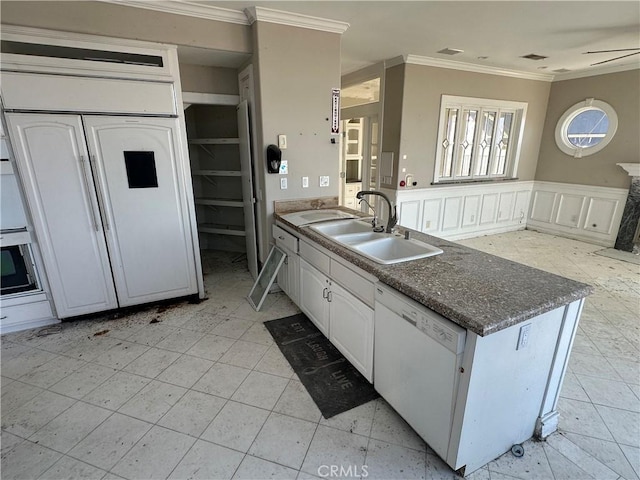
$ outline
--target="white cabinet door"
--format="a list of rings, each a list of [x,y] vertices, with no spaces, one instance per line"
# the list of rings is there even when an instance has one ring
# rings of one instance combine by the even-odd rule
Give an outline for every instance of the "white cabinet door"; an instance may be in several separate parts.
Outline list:
[[[374,327],[374,311],[340,286],[332,282],[329,296],[330,340],[360,372],[368,381],[373,382],[373,349]]]
[[[294,253],[289,249],[280,247],[287,255],[284,262],[277,275],[277,282],[280,287],[295,304],[299,305],[299,274],[300,264],[298,255]]]
[[[108,117],[84,117],[89,148],[92,156],[103,216],[103,220],[120,306],[126,306],[197,293],[194,253],[183,178],[181,153],[176,143],[177,119],[161,118]]]
[[[94,187],[89,165],[80,116],[73,115],[33,114],[17,114],[9,113],[7,117],[16,154],[18,167],[25,187],[25,191],[58,317],[63,318],[111,309],[118,307],[102,226],[100,222]]]
[[[329,304],[326,299],[330,285],[328,278],[300,257],[300,308],[312,321],[325,336],[329,337]]]

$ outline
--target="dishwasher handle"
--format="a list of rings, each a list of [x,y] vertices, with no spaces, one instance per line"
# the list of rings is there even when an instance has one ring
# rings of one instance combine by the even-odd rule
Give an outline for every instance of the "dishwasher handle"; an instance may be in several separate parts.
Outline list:
[[[417,321],[413,318],[407,314],[403,312],[402,314],[402,318],[411,324],[415,327],[417,327]]]

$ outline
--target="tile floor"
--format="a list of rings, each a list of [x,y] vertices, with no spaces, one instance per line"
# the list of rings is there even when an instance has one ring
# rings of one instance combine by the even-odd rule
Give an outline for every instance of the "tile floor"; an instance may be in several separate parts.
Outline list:
[[[2,336],[1,466],[3,479],[159,479],[163,478],[242,479],[311,479],[330,472],[324,465],[341,465],[353,474],[374,479],[456,478],[456,476],[381,399],[325,421],[262,325],[263,321],[297,313],[297,308],[282,294],[270,294],[263,310],[257,314],[243,299],[252,283],[242,263],[234,263],[230,254],[206,254],[204,262],[209,300],[199,303],[149,309],[115,319],[104,317],[62,324],[62,332],[39,336],[41,329]],[[525,456],[517,459],[508,453],[469,476],[475,479],[637,479],[640,472],[639,266],[593,254],[601,247],[526,231],[466,240],[464,244],[594,285],[597,291],[587,301],[559,405],[561,414],[560,431],[544,442],[527,441]]]

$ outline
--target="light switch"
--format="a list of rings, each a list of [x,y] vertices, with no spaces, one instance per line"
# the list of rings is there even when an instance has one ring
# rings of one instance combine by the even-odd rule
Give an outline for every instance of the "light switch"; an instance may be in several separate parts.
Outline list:
[[[282,190],[287,189],[287,178],[281,178],[280,181],[280,187]]]
[[[307,176],[303,177],[302,178],[302,188],[308,188],[309,186],[309,177],[305,177]]]
[[[287,147],[287,140],[286,135],[282,134],[281,134],[279,135],[278,136],[278,147],[281,149],[286,149]]]

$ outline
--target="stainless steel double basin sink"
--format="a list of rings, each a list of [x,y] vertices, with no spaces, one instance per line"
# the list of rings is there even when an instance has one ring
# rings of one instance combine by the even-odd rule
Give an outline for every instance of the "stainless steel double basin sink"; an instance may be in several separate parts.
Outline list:
[[[414,239],[406,239],[400,235],[373,231],[370,221],[359,219],[343,219],[313,224],[308,227],[316,232],[353,251],[381,264],[392,264],[425,258],[443,253],[441,249]]]

